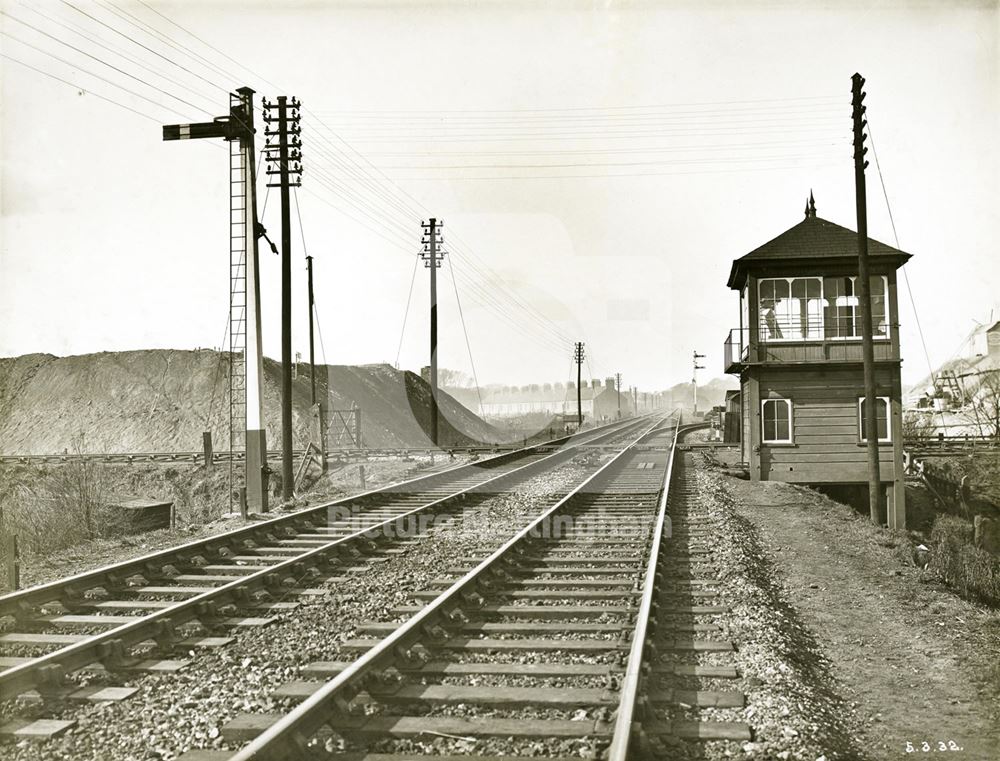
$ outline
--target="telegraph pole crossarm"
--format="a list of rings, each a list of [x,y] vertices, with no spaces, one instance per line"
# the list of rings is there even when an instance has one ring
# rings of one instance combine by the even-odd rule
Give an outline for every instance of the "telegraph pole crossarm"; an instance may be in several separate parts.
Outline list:
[[[281,409],[282,435],[282,496],[285,503],[292,501],[294,484],[293,465],[292,396],[291,263],[290,187],[301,187],[302,160],[301,147],[300,102],[294,98],[289,102],[287,96],[279,96],[276,103],[264,102],[267,143],[264,150],[270,166],[266,173],[279,178],[278,183],[268,183],[268,187],[278,187],[280,191],[282,230],[281,241],[281,304],[282,386]],[[277,130],[272,130],[269,125],[277,123]]]
[[[577,367],[577,400],[578,422],[578,430],[583,426],[582,405],[581,369],[585,356],[584,342],[578,342],[575,344],[574,357]]]
[[[432,218],[426,223],[422,222],[422,250],[420,255],[430,272],[430,379],[431,401],[431,439],[435,447],[439,445],[439,408],[438,403],[437,340],[437,269],[441,267],[445,252],[440,248],[443,242],[440,231],[444,221]]]

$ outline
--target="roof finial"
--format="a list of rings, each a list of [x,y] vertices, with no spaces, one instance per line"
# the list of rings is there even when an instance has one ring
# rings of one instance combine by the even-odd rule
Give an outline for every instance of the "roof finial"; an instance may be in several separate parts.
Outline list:
[[[809,203],[807,211],[807,216],[812,218],[816,218],[816,207],[812,189],[810,189]]]

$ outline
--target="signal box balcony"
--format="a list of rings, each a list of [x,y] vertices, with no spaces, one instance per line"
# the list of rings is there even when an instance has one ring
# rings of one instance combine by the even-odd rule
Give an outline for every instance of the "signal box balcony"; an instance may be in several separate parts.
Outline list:
[[[730,331],[724,343],[724,373],[739,375],[745,367],[756,365],[854,364],[863,362],[861,337],[853,335],[829,335],[818,327],[805,326],[805,336],[799,335],[788,338],[765,329],[760,330],[758,341],[751,341],[749,328],[735,328]],[[893,338],[883,324],[883,331],[876,328],[874,339],[874,354],[876,362],[899,361],[898,341]]]

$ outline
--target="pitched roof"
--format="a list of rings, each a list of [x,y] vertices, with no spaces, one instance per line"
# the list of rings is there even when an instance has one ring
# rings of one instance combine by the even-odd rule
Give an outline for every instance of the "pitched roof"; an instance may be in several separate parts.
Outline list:
[[[857,232],[812,215],[756,249],[734,261],[728,284],[730,288],[741,288],[745,279],[747,268],[757,263],[783,261],[828,260],[836,259],[847,260],[856,260],[858,255],[858,237]],[[873,239],[868,238],[868,251],[871,258],[893,257],[897,266],[904,264],[912,255]]]

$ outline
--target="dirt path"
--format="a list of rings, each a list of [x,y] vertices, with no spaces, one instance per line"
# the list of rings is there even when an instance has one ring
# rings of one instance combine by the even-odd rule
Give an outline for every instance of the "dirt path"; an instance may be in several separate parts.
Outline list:
[[[792,603],[831,663],[842,695],[855,711],[866,736],[860,744],[874,758],[896,759],[915,753],[942,753],[962,759],[998,759],[1000,753],[1000,614],[962,600],[893,553],[895,542],[887,531],[875,528],[847,507],[811,491],[779,483],[751,483],[708,470],[733,499],[732,508],[758,530]],[[915,749],[907,753],[907,742]]]

